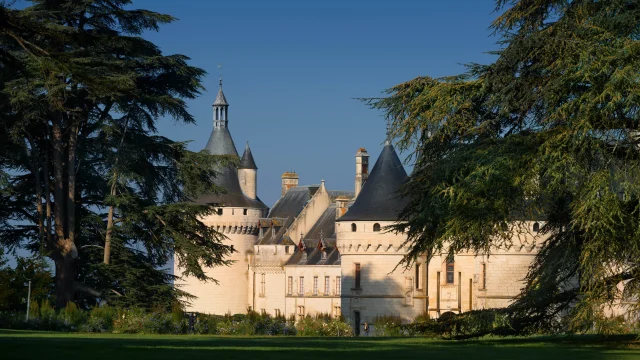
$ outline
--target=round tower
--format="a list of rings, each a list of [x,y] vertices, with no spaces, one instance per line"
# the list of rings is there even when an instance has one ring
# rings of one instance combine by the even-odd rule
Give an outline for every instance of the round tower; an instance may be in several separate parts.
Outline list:
[[[249,143],[247,142],[243,156],[241,160],[240,165],[238,169],[238,175],[241,187],[244,194],[251,199],[255,200],[257,197],[257,168],[249,146]]]
[[[218,174],[214,180],[215,184],[225,189],[225,193],[205,194],[194,201],[203,204],[220,204],[214,213],[202,219],[204,223],[227,237],[222,242],[232,247],[233,253],[225,259],[231,261],[230,266],[219,266],[205,269],[206,275],[218,282],[203,282],[191,277],[183,277],[176,282],[180,289],[197,297],[187,307],[188,311],[222,315],[228,313],[245,313],[247,307],[250,303],[249,266],[254,245],[258,238],[258,220],[268,214],[268,207],[257,198],[256,174],[257,168],[247,144],[240,168],[230,167],[218,168]],[[220,81],[220,88],[213,105],[213,129],[205,150],[213,155],[224,155],[239,156],[228,128],[228,104],[222,89],[222,81]],[[174,274],[180,276],[182,271],[178,266],[178,261],[174,261]],[[240,182],[240,177],[245,180]]]

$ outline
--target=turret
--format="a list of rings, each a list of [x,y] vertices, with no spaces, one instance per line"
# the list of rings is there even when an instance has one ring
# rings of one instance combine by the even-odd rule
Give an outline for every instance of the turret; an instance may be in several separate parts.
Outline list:
[[[244,153],[241,160],[240,165],[238,168],[238,173],[240,185],[243,192],[248,198],[256,200],[257,194],[257,168],[249,146],[248,142],[247,142]]]

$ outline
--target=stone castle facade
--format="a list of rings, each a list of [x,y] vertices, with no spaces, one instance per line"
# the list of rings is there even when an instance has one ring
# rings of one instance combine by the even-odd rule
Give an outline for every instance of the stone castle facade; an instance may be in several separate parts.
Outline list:
[[[282,196],[270,210],[257,196],[257,166],[247,143],[238,169],[224,168],[216,183],[228,190],[224,195],[202,196],[197,202],[222,204],[216,213],[203,220],[227,236],[226,242],[234,247],[232,266],[209,268],[208,275],[219,281],[203,283],[193,278],[184,278],[176,283],[182,289],[196,296],[187,310],[210,314],[244,313],[248,308],[273,315],[302,316],[324,313],[345,317],[359,334],[365,320],[375,328],[375,317],[385,315],[398,315],[407,321],[426,313],[435,318],[445,313],[507,306],[524,286],[523,280],[544,238],[537,233],[542,224],[532,221],[526,222],[530,231],[514,236],[514,245],[507,249],[496,249],[486,256],[460,252],[450,259],[444,254],[434,256],[428,264],[423,257],[407,269],[397,266],[407,252],[404,235],[386,232],[385,227],[394,223],[407,201],[397,197],[397,191],[407,178],[407,174],[392,144],[387,140],[370,172],[369,155],[362,147],[356,152],[355,191],[329,190],[323,180],[318,185],[300,185],[298,174],[286,171],[282,176]],[[228,127],[228,104],[221,87],[213,104],[213,129],[205,150],[217,155],[238,155]],[[180,268],[174,268],[174,274],[181,275]]]

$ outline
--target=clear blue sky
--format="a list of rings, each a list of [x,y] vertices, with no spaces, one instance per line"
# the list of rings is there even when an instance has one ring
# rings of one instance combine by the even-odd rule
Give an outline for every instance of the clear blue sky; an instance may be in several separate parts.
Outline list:
[[[493,0],[352,1],[224,1],[184,0],[178,1],[136,0],[132,6],[170,14],[178,18],[177,22],[164,26],[158,33],[148,33],[144,36],[159,45],[166,54],[178,53],[190,56],[192,64],[208,71],[205,81],[206,91],[197,99],[189,101],[190,112],[197,118],[197,125],[175,125],[169,118],[159,125],[160,134],[176,140],[193,140],[190,149],[199,151],[205,146],[212,128],[211,105],[218,89],[218,64],[222,64],[225,96],[230,104],[229,127],[239,152],[243,151],[245,142],[249,140],[258,168],[258,195],[271,207],[280,195],[280,177],[283,172],[292,170],[300,174],[300,184],[319,183],[323,178],[330,189],[352,190],[354,185],[354,155],[359,146],[369,150],[372,165],[380,152],[385,132],[383,115],[353,98],[379,97],[384,89],[421,75],[436,77],[456,74],[464,70],[462,64],[471,62],[488,63],[492,58],[485,52],[498,48],[488,28],[495,16]]]

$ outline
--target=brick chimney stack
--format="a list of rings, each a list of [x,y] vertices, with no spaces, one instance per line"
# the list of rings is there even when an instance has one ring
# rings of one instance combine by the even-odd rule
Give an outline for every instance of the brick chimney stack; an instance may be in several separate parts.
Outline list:
[[[299,175],[294,172],[284,172],[281,177],[282,181],[282,196],[284,196],[288,191],[290,189],[294,187],[297,187],[299,179]]]
[[[347,207],[348,203],[350,200],[350,198],[346,196],[340,196],[336,198],[336,219],[338,219],[345,214],[348,209]]]
[[[369,154],[367,152],[365,148],[360,148],[355,156],[356,160],[356,166],[355,189],[355,197],[356,199],[368,177]]]

